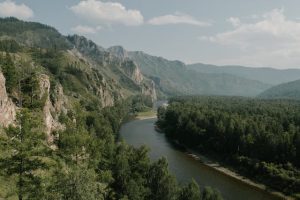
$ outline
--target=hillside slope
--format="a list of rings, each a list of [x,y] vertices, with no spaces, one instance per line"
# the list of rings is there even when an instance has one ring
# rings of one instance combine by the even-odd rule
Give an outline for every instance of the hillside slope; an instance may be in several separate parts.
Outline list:
[[[154,80],[161,90],[170,95],[194,94],[209,95],[223,95],[246,96],[254,96],[270,87],[270,85],[257,81],[244,78],[229,74],[219,73],[202,73],[191,70],[183,63],[179,61],[170,61],[160,57],[151,56],[141,52],[129,52],[129,57],[137,63],[140,67],[142,72],[148,77]]]
[[[262,98],[275,99],[295,99],[300,100],[300,80],[295,80],[297,81],[294,81],[278,85],[271,88],[265,91],[258,96],[258,97]]]

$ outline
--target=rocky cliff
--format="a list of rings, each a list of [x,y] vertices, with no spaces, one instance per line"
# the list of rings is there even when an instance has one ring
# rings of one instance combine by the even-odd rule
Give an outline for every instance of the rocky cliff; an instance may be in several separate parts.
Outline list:
[[[133,61],[129,58],[128,53],[123,47],[117,46],[106,49],[98,45],[82,36],[75,35],[68,37],[69,41],[73,44],[75,49],[78,50],[77,55],[79,54],[86,58],[88,62],[92,63],[93,68],[98,69],[106,79],[114,78],[114,80],[120,84],[120,86],[125,88],[131,92],[135,92],[137,93],[142,92],[142,94],[151,96],[152,100],[156,100],[157,98],[154,82],[144,77],[141,71],[139,66]],[[106,94],[109,95],[106,90],[99,90],[100,97]],[[111,106],[111,102],[107,102],[106,104]],[[102,97],[105,103],[107,101]],[[134,82],[133,86],[130,82]]]
[[[45,126],[45,131],[47,135],[47,139],[48,143],[52,143],[54,138],[52,137],[55,137],[51,134],[55,131],[61,130],[65,128],[64,127],[58,120],[59,115],[63,112],[66,114],[67,110],[66,108],[67,100],[63,93],[63,89],[61,85],[57,85],[55,86],[50,84],[49,76],[45,75],[46,74],[41,74],[38,78],[40,94],[39,92],[39,98],[41,99],[45,98],[45,103],[43,107],[43,115]],[[54,87],[53,92],[51,95],[50,92],[51,87]],[[50,101],[50,94],[52,98]]]
[[[153,82],[151,79],[150,84],[144,84],[142,87],[142,94],[146,96],[150,96],[152,100],[152,102],[155,102],[157,99],[157,95],[154,80]]]
[[[9,125],[13,123],[16,118],[16,107],[12,101],[8,96],[5,85],[5,78],[0,70],[0,126],[6,127]]]
[[[136,84],[140,85],[141,83],[144,79],[144,78],[138,66],[132,61],[128,59],[126,61],[125,59],[121,66],[121,68],[127,76],[133,80]]]

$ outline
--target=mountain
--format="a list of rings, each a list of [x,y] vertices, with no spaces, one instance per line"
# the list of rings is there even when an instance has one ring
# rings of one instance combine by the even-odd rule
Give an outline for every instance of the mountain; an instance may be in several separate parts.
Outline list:
[[[197,64],[193,64],[186,66],[190,69],[203,73],[223,73],[230,74],[248,79],[252,80],[256,80],[267,84],[273,85],[277,85],[283,83],[292,81],[300,79],[300,70],[298,69],[290,69],[282,70],[270,68],[257,68],[238,66],[219,66],[199,63]]]
[[[262,98],[273,99],[295,99],[300,100],[300,80],[295,80],[297,81],[294,81],[278,85],[271,88],[265,91],[258,96],[258,97]]]
[[[71,45],[65,36],[61,35],[56,29],[45,24],[22,21],[12,17],[8,18],[0,18],[0,40],[13,40],[20,44],[24,46],[30,47],[47,48],[52,48],[61,49],[65,50],[71,47]]]
[[[157,97],[154,82],[143,75],[137,65],[130,59],[120,59],[109,52],[102,47],[82,36],[75,35],[71,36],[65,36],[59,33],[55,28],[39,23],[22,21],[15,18],[0,18],[0,60],[3,62],[0,71],[3,75],[0,95],[0,99],[7,103],[7,110],[11,110],[10,114],[4,116],[0,116],[1,125],[7,126],[16,118],[16,112],[13,112],[18,106],[19,95],[17,91],[17,80],[21,79],[20,75],[27,77],[34,77],[36,84],[41,86],[36,93],[42,93],[49,97],[45,104],[44,117],[48,134],[56,130],[61,109],[65,110],[70,109],[76,104],[84,102],[85,106],[94,104],[102,108],[114,106],[118,102],[135,95],[143,95],[148,97],[154,102]],[[60,99],[58,111],[55,107],[56,98]],[[6,80],[7,96],[4,90],[5,88],[4,81]],[[5,105],[2,109],[6,110]],[[14,66],[13,68],[7,66]]]
[[[259,81],[247,79],[230,74],[218,73],[202,73],[191,70],[183,62],[177,61],[170,61],[161,57],[157,57],[146,54],[142,52],[128,52],[129,58],[136,62],[145,76],[153,80],[161,91],[169,95],[199,94],[204,95],[223,95],[246,96],[254,96],[269,88],[271,85]]]

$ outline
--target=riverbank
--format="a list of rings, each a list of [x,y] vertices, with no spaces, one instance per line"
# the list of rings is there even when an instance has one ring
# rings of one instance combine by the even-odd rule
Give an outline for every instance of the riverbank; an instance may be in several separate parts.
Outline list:
[[[148,110],[150,111],[142,112],[137,113],[137,115],[133,118],[136,120],[141,120],[152,119],[157,117],[157,112],[153,110]]]
[[[188,155],[194,159],[200,162],[206,166],[222,174],[232,178],[243,183],[260,190],[268,192],[276,198],[281,199],[294,200],[294,198],[292,197],[287,196],[280,192],[276,191],[270,190],[263,184],[257,183],[235,172],[228,168],[223,166],[217,161],[211,159],[191,149],[185,147]]]
[[[282,193],[270,190],[264,185],[253,181],[235,172],[231,169],[230,168],[225,166],[216,159],[213,159],[208,156],[201,154],[194,150],[184,147],[181,151],[187,153],[185,154],[195,161],[199,162],[209,169],[215,171],[215,172],[232,179],[237,182],[237,183],[246,185],[258,191],[261,191],[267,193],[272,196],[276,199],[284,199],[293,200],[294,198],[286,196]],[[155,119],[157,114],[153,111],[149,111],[147,112],[139,113],[135,116],[134,120],[142,121],[143,120],[151,119]],[[156,132],[158,131],[155,128]]]
[[[223,175],[231,178],[241,183],[252,187],[258,190],[260,190],[268,193],[274,197],[274,198],[279,199],[294,200],[295,198],[286,195],[278,191],[273,190],[269,188],[265,185],[254,181],[247,178],[234,171],[234,168],[230,169],[230,167],[226,166],[217,159],[212,159],[211,157],[201,154],[197,151],[189,148],[184,145],[181,144],[176,141],[170,141],[173,142],[177,145],[182,148],[182,152],[183,151],[190,157],[198,162],[199,162],[209,168]],[[156,128],[155,129],[157,132]]]

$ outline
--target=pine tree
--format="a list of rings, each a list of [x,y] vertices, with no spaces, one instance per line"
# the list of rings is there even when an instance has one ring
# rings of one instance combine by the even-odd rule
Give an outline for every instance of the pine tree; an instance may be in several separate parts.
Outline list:
[[[18,74],[17,70],[9,53],[6,53],[3,64],[2,65],[2,71],[6,79],[6,87],[8,91],[8,92],[12,92],[12,91],[16,86],[17,88],[18,80]]]
[[[201,200],[201,193],[199,187],[199,186],[193,179],[192,182],[188,184],[189,185],[183,187],[180,192],[180,194],[178,200]]]
[[[40,199],[43,190],[42,189],[41,178],[37,175],[37,170],[46,168],[45,164],[41,158],[46,154],[47,150],[45,143],[45,134],[41,130],[41,126],[42,124],[36,114],[30,113],[28,110],[24,109],[17,116],[18,125],[14,126],[10,126],[6,131],[7,138],[1,138],[1,142],[5,143],[9,150],[9,154],[0,160],[0,168],[6,175],[11,176],[17,176],[17,191],[16,191],[19,200],[26,199]]]

